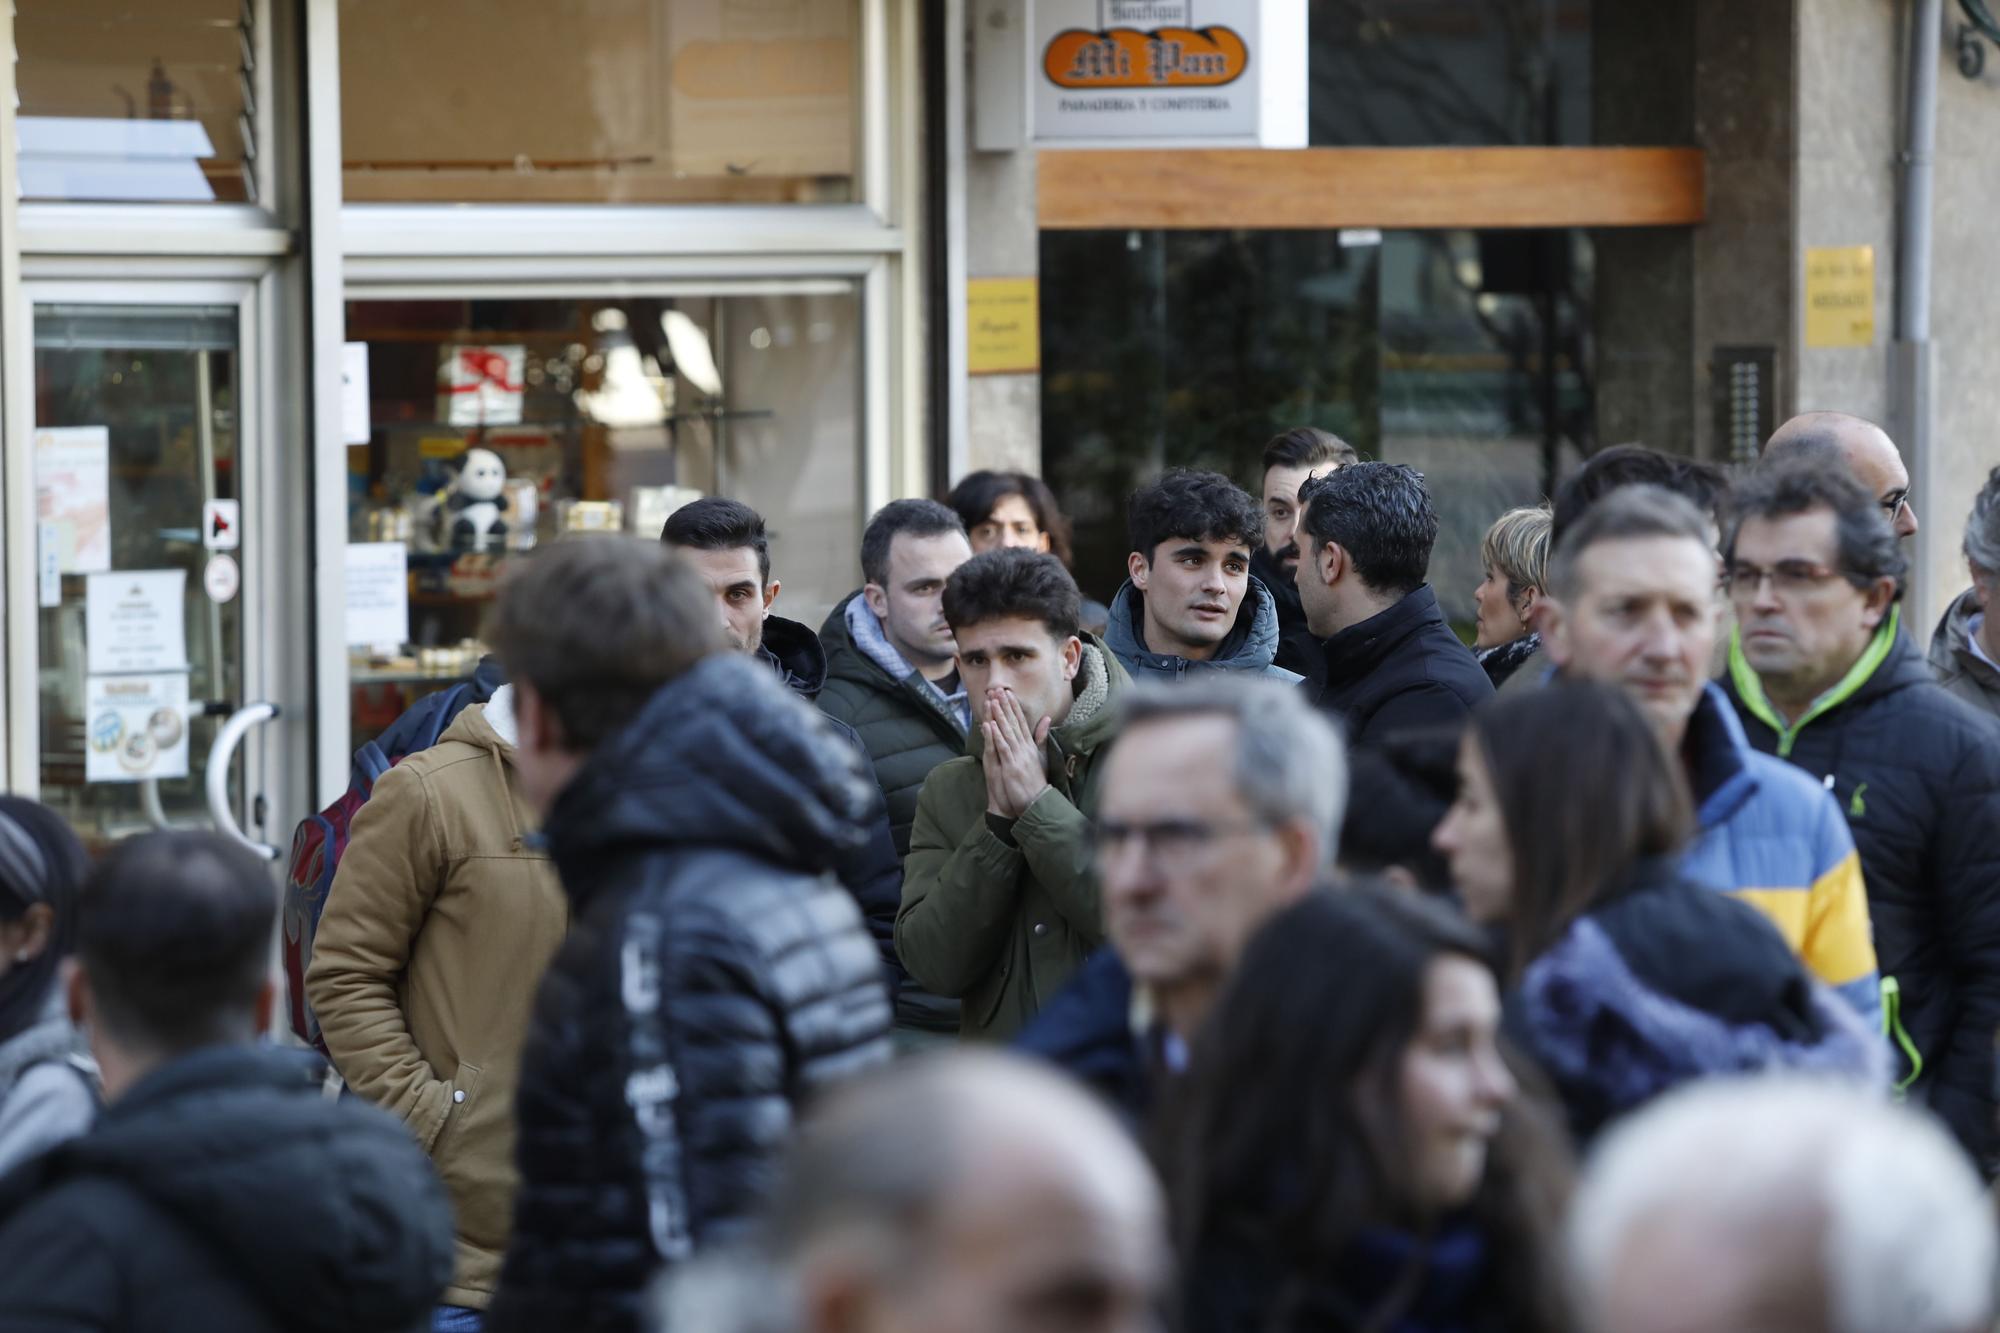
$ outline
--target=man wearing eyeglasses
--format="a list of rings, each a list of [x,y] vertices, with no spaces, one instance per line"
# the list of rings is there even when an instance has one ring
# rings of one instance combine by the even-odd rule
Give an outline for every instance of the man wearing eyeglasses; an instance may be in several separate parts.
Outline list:
[[[1769,468],[1807,461],[1827,462],[1837,457],[1854,479],[1875,498],[1899,540],[1915,536],[1920,526],[1911,503],[1911,487],[1908,472],[1893,441],[1879,425],[1847,413],[1816,411],[1797,416],[1780,426],[1767,442],[1760,462]]]
[[[1097,1089],[1135,1121],[1143,1118],[1159,1080],[1184,1068],[1189,1044],[1252,934],[1270,916],[1304,896],[1331,869],[1346,801],[1347,763],[1334,726],[1295,691],[1274,680],[1236,676],[1135,685],[1105,765],[1093,841],[1110,949],[1097,954],[1023,1033],[1016,1045],[1060,1065]]]
[[[1725,687],[1753,745],[1792,763],[1823,784],[1844,812],[1860,853],[1881,968],[1887,1027],[1900,1058],[1899,1084],[1943,1118],[1990,1178],[1996,1166],[1994,1046],[2000,1031],[2000,724],[1942,690],[1899,623],[1905,562],[1882,505],[1848,471],[1803,461],[1762,467],[1736,494],[1735,525],[1725,544],[1726,583],[1738,620]]]

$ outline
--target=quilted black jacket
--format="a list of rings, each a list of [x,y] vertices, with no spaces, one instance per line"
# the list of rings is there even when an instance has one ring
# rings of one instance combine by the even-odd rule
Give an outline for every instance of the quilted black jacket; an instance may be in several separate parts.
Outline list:
[[[644,1287],[660,1268],[743,1232],[769,1189],[799,1105],[820,1088],[887,1060],[890,1013],[875,951],[850,897],[827,872],[880,813],[879,790],[851,748],[834,742],[828,723],[752,660],[719,654],[660,690],[624,732],[606,742],[558,799],[545,831],[572,906],[572,933],[543,982],[525,1052],[518,1106],[520,1185],[514,1231],[488,1327],[494,1330],[638,1330]]]
[[[1921,653],[1892,625],[1848,677],[1787,730],[1736,647],[1725,686],[1754,747],[1786,759],[1827,784],[1849,821],[1863,869],[1880,970],[1901,992],[1888,1005],[1901,1030],[1902,1079],[1917,1066],[1912,1088],[1952,1129],[1990,1178],[1996,1168],[1995,1040],[2000,1034],[2000,725],[1938,686]]]

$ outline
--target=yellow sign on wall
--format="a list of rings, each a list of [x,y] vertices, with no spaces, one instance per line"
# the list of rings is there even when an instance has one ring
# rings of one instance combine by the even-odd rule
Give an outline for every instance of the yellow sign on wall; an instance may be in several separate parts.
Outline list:
[[[968,372],[974,374],[1034,373],[1039,370],[1039,326],[1038,281],[1034,278],[978,278],[967,281]]]
[[[1847,247],[1810,247],[1806,250],[1805,317],[1805,344],[1810,348],[1869,346],[1875,341],[1874,251],[1872,246]]]

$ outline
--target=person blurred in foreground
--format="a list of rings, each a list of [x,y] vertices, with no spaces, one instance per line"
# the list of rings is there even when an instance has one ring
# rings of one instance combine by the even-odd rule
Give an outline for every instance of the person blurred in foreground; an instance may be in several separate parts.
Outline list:
[[[1535,630],[1534,609],[1546,589],[1551,520],[1547,506],[1512,509],[1496,520],[1483,539],[1481,549],[1484,578],[1474,591],[1476,614],[1475,654],[1497,690],[1541,648],[1541,638]]]
[[[1995,1320],[1996,1237],[1993,1204],[1969,1162],[1935,1121],[1861,1091],[1797,1075],[1703,1082],[1664,1097],[1608,1135],[1588,1165],[1568,1223],[1568,1249],[1579,1307],[1592,1333],[1709,1333],[1717,1329],[1795,1333],[1985,1333]]]
[[[161,831],[130,839],[109,852],[81,888],[76,965],[67,983],[70,1013],[89,1028],[108,1104],[94,1128],[32,1161],[0,1183],[0,1326],[12,1333],[130,1330],[136,1333],[403,1333],[427,1320],[454,1267],[453,1211],[425,1154],[398,1119],[358,1100],[325,1098],[318,1055],[260,1044],[275,1002],[269,967],[278,899],[265,863],[217,834]]]
[[[87,868],[85,851],[62,817],[43,805],[20,797],[0,796],[0,1175],[47,1148],[88,1128],[97,1112],[98,1073],[84,1036],[71,1019],[59,969],[73,951],[77,927],[77,891]]]
[[[1346,792],[1346,762],[1335,728],[1294,690],[1270,680],[1212,677],[1175,686],[1154,682],[1135,686],[1108,758],[1093,842],[1110,947],[1093,956],[1018,1038],[1017,1047],[1051,1059],[1104,1094],[1136,1122],[1143,1120],[1160,1082],[1186,1071],[1188,1048],[1251,935],[1273,912],[1296,901],[1331,870]]]
[[[834,733],[833,724],[749,656],[729,651],[702,578],[671,549],[632,539],[590,536],[559,542],[519,568],[502,588],[489,636],[515,687],[516,769],[571,905],[572,931],[542,980],[522,1059],[517,1112],[520,1178],[512,1235],[487,1323],[490,1330],[635,1330],[653,1274],[743,1232],[766,1199],[777,1159],[803,1099],[888,1058],[890,1010],[877,952],[831,870],[880,815],[880,793],[862,755]]]
[[[1648,721],[1622,691],[1587,683],[1563,683],[1494,703],[1477,713],[1461,744],[1459,797],[1435,835],[1471,919],[1503,929],[1510,1030],[1553,1080],[1579,1141],[1674,1085],[1702,1076],[1788,1066],[1841,1073],[1879,1085],[1885,1077],[1886,1048],[1849,1007],[1809,976],[1771,925],[1751,908],[1689,879],[1679,863],[1693,825],[1686,785]]]
[[[1415,1333],[1549,1333],[1567,1328],[1559,1279],[1556,1232],[1571,1172],[1555,1116],[1521,1094],[1500,1047],[1501,998],[1482,935],[1446,906],[1364,881],[1337,891],[1315,893],[1271,919],[1253,938],[1195,1048],[1190,1072],[1163,1108],[1158,1156],[1168,1189],[1187,1333],[1280,1333],[1391,1329]]]
[[[759,1243],[722,1269],[668,1289],[660,1329],[719,1333],[1150,1333],[1168,1274],[1160,1189],[1140,1151],[1091,1097],[1047,1068],[996,1052],[966,1049],[926,1055],[839,1090],[809,1118],[793,1148]]]

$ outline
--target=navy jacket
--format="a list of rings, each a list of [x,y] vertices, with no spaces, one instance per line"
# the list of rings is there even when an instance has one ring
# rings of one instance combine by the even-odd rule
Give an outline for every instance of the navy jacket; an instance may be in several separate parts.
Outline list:
[[[1144,1122],[1154,1100],[1156,1070],[1131,1027],[1133,980],[1113,948],[1103,947],[1086,960],[1068,984],[1053,997],[1013,1040],[1014,1049],[1049,1061],[1101,1095],[1135,1129]]]
[[[1426,583],[1383,612],[1318,643],[1316,658],[1307,659],[1307,688],[1319,706],[1344,720],[1349,745],[1361,749],[1397,733],[1461,727],[1473,708],[1493,694],[1493,686],[1473,653],[1457,638],[1443,618],[1432,590]]]

